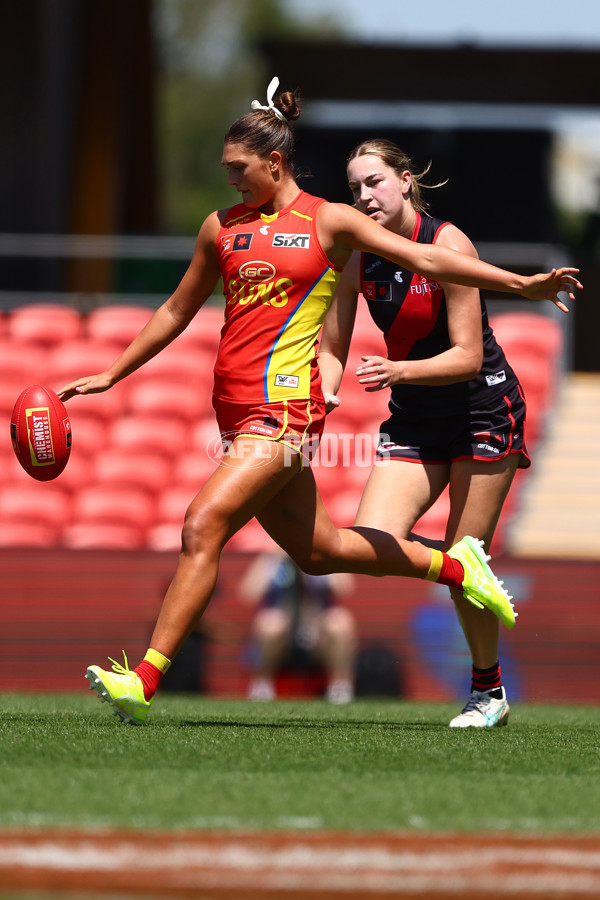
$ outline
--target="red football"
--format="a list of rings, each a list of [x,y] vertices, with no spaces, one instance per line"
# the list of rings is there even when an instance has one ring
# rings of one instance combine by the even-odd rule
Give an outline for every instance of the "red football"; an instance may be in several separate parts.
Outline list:
[[[24,390],[17,399],[11,419],[11,438],[14,451],[22,467],[30,476],[39,481],[48,481],[57,477],[64,469],[70,456],[72,435],[70,421],[65,407],[55,392],[41,385],[34,385]]]

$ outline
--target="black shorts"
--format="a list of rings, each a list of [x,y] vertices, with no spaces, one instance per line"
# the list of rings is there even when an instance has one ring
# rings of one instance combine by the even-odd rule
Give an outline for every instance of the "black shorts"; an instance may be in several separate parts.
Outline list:
[[[526,413],[525,401],[518,384],[506,392],[499,407],[492,410],[469,410],[462,414],[421,416],[389,404],[394,413],[381,426],[377,457],[432,464],[441,464],[466,459],[489,461],[501,459],[511,453],[519,453],[519,468],[528,468],[531,463],[526,447],[524,434]]]

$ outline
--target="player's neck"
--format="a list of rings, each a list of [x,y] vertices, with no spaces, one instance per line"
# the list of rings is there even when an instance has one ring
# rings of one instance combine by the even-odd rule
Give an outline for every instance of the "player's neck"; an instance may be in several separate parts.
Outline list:
[[[264,215],[270,216],[274,215],[289,206],[296,198],[301,190],[293,179],[290,179],[281,184],[276,192],[270,200],[259,208],[259,212]]]

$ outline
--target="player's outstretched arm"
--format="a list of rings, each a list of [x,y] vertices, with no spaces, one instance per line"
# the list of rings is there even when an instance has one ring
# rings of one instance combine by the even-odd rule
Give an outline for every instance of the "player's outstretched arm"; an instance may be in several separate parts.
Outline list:
[[[524,276],[494,266],[476,258],[444,246],[418,243],[393,233],[356,210],[342,204],[327,203],[321,208],[317,220],[321,242],[333,263],[343,269],[352,249],[376,253],[411,271],[439,281],[503,292],[520,294],[530,299],[551,299],[565,312],[566,306],[557,295],[565,291],[572,300],[582,286],[575,276],[579,269],[567,267],[531,276]]]
[[[214,249],[215,238],[220,226],[217,212],[205,219],[199,233],[191,262],[176,290],[155,312],[145,326],[124,351],[104,373],[85,376],[70,383],[57,392],[61,400],[66,401],[79,394],[99,393],[107,390],[149,361],[177,337],[187,326],[201,307],[212,294],[220,277],[220,273]]]

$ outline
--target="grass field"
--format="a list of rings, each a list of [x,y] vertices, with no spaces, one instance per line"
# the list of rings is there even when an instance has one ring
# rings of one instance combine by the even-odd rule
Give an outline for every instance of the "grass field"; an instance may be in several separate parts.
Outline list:
[[[0,781],[0,828],[104,828],[234,830],[238,831],[335,830],[363,832],[410,831],[476,831],[538,833],[597,833],[600,825],[600,707],[547,707],[515,704],[508,728],[452,730],[446,724],[457,707],[372,700],[338,707],[321,702],[279,702],[267,705],[189,697],[159,696],[146,727],[123,726],[91,693],[46,696],[0,695],[0,741],[3,777]]]

